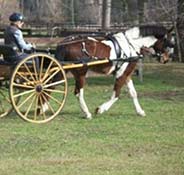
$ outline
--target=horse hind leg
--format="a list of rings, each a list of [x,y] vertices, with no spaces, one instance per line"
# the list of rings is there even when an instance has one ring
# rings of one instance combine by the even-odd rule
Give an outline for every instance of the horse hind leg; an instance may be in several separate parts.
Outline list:
[[[130,79],[128,79],[126,83],[131,97],[132,97],[135,108],[136,111],[138,115],[142,116],[146,116],[145,112],[144,111],[141,107],[138,100],[137,93],[134,86],[133,81]]]
[[[85,83],[85,76],[83,75],[84,76],[79,76],[79,74],[74,74],[75,80],[75,94],[78,99],[80,107],[82,111],[85,115],[87,119],[92,119],[92,114],[90,113],[88,108],[84,99],[84,91],[83,87]]]
[[[114,90],[112,95],[109,101],[106,102],[101,105],[96,109],[96,113],[99,113],[100,114],[110,109],[111,106],[119,99],[120,91],[122,87],[125,83],[127,76],[127,75],[123,73],[126,71],[128,65],[129,65],[128,63],[124,63],[123,65],[116,74],[116,80],[114,86]]]
[[[113,104],[118,100],[118,97],[115,96],[115,92],[114,91],[110,99],[110,100],[104,103],[98,107],[97,108],[95,112],[97,113],[95,114],[102,114],[103,112],[108,111]]]
[[[79,103],[81,109],[85,115],[87,119],[92,119],[92,114],[90,113],[88,108],[84,99],[84,91],[82,87],[79,91],[79,93],[75,95],[78,97]]]

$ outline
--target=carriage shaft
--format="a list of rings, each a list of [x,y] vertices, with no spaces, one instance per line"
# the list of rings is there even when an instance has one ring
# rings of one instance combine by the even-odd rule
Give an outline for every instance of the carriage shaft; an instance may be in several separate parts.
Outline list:
[[[103,60],[93,61],[92,62],[84,63],[73,64],[65,65],[62,66],[64,70],[76,68],[81,68],[87,66],[99,65],[102,64],[109,63],[109,60],[107,59]]]

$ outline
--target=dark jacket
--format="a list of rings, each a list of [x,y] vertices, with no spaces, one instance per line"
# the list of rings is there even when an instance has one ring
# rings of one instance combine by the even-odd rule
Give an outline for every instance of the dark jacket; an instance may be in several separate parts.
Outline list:
[[[12,46],[16,46],[19,50],[21,52],[25,50],[30,51],[32,49],[32,45],[31,44],[27,44],[24,40],[22,33],[22,31],[20,29],[13,25],[8,26],[5,30],[4,35],[4,40],[5,44],[12,45]]]

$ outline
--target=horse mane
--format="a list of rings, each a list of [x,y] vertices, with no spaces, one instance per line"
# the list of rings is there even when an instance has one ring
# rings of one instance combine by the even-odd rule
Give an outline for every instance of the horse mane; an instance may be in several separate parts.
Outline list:
[[[164,37],[165,35],[166,33],[167,35],[167,30],[164,26],[152,25],[144,25],[146,26],[141,26],[139,27],[140,31],[140,35],[144,37],[152,35],[159,39]]]

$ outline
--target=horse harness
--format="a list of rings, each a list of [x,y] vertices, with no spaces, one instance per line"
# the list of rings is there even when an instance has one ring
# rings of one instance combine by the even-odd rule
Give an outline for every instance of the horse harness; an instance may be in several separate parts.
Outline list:
[[[117,59],[112,61],[116,62],[115,67],[115,72],[119,70],[125,61],[129,61],[132,62],[137,61],[138,57],[142,57],[140,56],[142,55],[136,52],[138,56],[137,58],[133,57],[129,59],[129,58],[125,53],[124,51],[123,54],[123,58],[121,58],[122,53],[122,49],[119,43],[115,37],[111,34],[110,34],[106,36],[106,39],[111,41],[113,43],[116,55],[117,55]],[[91,55],[90,54],[87,50],[86,48],[86,44],[85,41],[82,41],[81,45],[81,49],[82,53],[88,57],[90,57],[94,59],[98,59],[97,58]],[[126,37],[127,41],[131,47],[135,50],[132,44],[129,42],[127,38]]]

